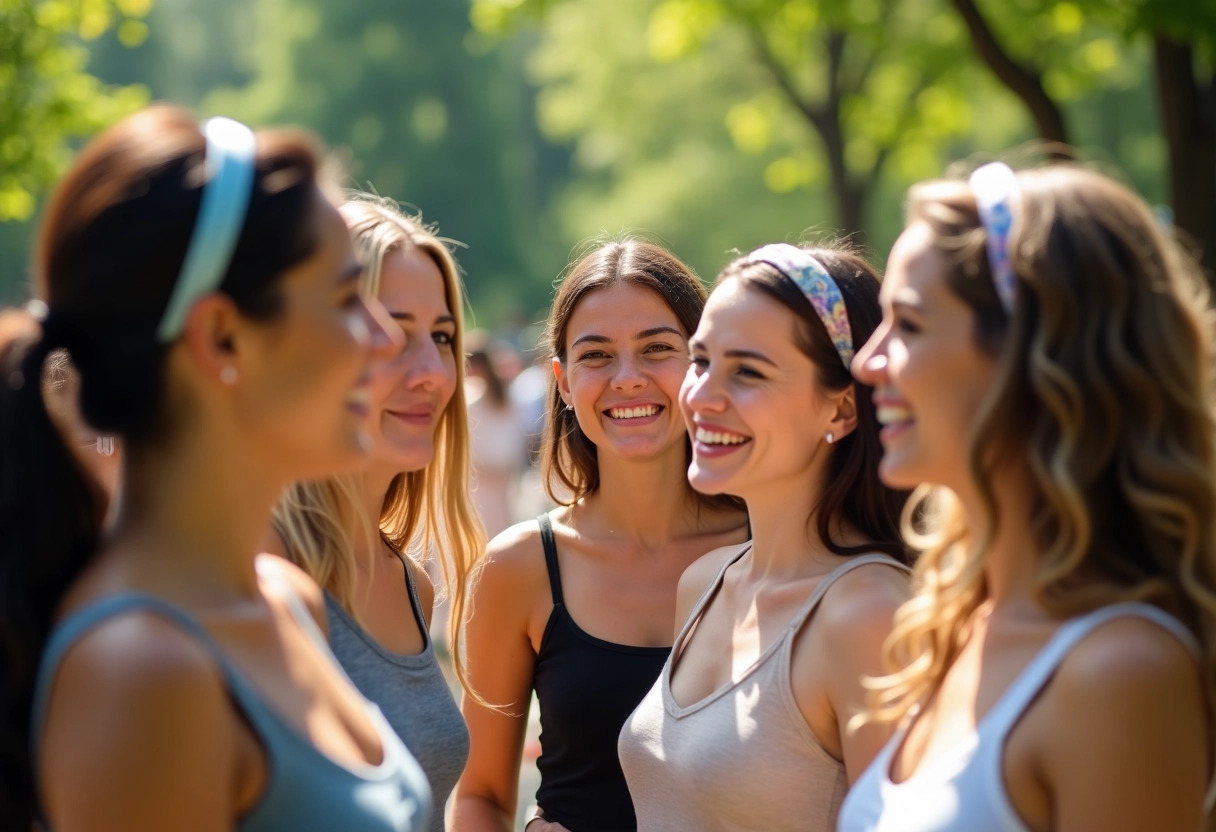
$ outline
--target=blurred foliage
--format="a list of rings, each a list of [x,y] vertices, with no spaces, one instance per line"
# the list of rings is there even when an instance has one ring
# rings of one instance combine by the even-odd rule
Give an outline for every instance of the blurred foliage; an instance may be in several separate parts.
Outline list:
[[[346,184],[374,190],[422,209],[426,219],[466,246],[458,251],[479,325],[536,321],[563,266],[589,239],[635,231],[665,243],[708,278],[736,251],[774,240],[799,240],[864,230],[871,253],[885,253],[900,228],[902,194],[911,181],[943,173],[952,160],[999,154],[1036,137],[1025,108],[979,60],[953,0],[363,0],[160,0],[149,10],[133,0],[17,4],[1,0],[0,67],[9,61],[10,7],[109,8],[108,26],[85,42],[81,25],[26,36],[47,39],[95,75],[55,112],[79,126],[60,135],[84,135],[118,114],[120,94],[174,100],[205,115],[223,113],[260,125],[295,122],[316,131],[344,163]],[[1213,51],[1208,5],[1181,0],[980,0],[980,8],[1002,46],[1014,59],[1039,72],[1084,156],[1121,171],[1153,201],[1162,200],[1167,150],[1159,130],[1147,28],[1183,32],[1208,60]],[[40,132],[12,119],[0,123],[0,154],[29,143],[56,163],[4,162],[0,177],[24,176],[27,216],[71,145],[28,140]],[[0,223],[0,281],[11,299],[26,267],[33,221]],[[38,84],[1,84],[6,106],[27,120],[37,111]],[[146,39],[136,45],[128,22],[146,26]]]
[[[149,94],[143,85],[118,86],[107,84],[85,70],[89,60],[88,44],[109,31],[125,46],[136,47],[146,39],[149,30],[144,20],[153,0],[0,0],[0,222],[28,220],[34,212],[36,196],[49,186],[70,158],[73,140],[90,134],[145,103]]]

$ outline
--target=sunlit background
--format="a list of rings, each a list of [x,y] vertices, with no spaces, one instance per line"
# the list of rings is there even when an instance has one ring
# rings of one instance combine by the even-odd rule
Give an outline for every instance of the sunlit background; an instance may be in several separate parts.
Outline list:
[[[596,235],[638,232],[665,242],[709,281],[734,251],[766,242],[850,234],[881,266],[900,225],[902,195],[910,182],[942,174],[953,160],[997,154],[1035,139],[1062,139],[1124,178],[1208,247],[1216,250],[1216,177],[1202,157],[1216,158],[1216,3],[1189,0],[474,0],[0,0],[0,300],[15,301],[26,295],[33,230],[48,187],[84,137],[143,102],[161,99],[260,125],[291,122],[315,130],[342,162],[346,184],[376,191],[416,207],[463,248],[459,253],[479,326],[515,330],[541,318],[555,279],[574,252]]]

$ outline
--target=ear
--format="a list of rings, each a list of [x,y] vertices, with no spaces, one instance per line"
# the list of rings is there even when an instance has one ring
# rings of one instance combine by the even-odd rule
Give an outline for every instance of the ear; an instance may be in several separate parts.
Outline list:
[[[242,320],[240,314],[231,298],[220,292],[214,292],[196,301],[187,315],[182,340],[190,357],[201,370],[203,377],[219,385],[224,383],[221,379],[224,374],[238,371],[233,377],[239,376],[238,362],[240,358],[238,346],[242,329]]]
[[[858,419],[856,403],[856,387],[853,383],[844,390],[834,395],[835,408],[832,417],[825,430],[832,432],[836,442],[853,432],[857,427]]]
[[[552,366],[557,385],[558,391],[564,403],[569,407],[572,403],[572,397],[569,388],[568,378],[564,371],[562,363],[559,358],[554,357],[552,360]]]

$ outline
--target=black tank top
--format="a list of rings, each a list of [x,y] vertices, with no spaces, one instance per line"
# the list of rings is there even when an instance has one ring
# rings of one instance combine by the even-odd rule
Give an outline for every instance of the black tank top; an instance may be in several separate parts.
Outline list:
[[[533,680],[539,706],[541,728],[540,743],[542,751],[536,763],[542,779],[536,798],[547,820],[560,823],[575,832],[632,832],[637,826],[633,806],[618,759],[618,737],[626,720],[657,680],[671,648],[620,645],[591,636],[579,628],[564,607],[555,539],[548,515],[538,517],[554,606],[541,640]]]

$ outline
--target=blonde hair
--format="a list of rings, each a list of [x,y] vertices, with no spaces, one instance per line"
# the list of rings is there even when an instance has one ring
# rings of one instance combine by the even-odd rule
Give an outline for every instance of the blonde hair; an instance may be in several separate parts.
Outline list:
[[[947,286],[973,311],[975,344],[998,360],[992,386],[980,406],[967,440],[970,480],[984,510],[984,536],[970,528],[957,498],[950,490],[921,486],[904,513],[905,536],[921,553],[914,569],[914,597],[899,610],[887,648],[888,675],[872,681],[871,719],[898,720],[935,689],[958,654],[974,612],[988,597],[983,565],[1002,516],[990,483],[993,471],[1016,456],[1028,459],[1034,494],[1029,544],[1037,561],[1035,600],[1054,615],[1065,617],[1124,600],[1148,601],[1179,617],[1202,642],[1204,692],[1211,706],[1216,692],[1216,458],[1212,404],[1212,321],[1207,288],[1197,264],[1158,226],[1149,208],[1135,194],[1105,176],[1077,167],[1057,165],[1018,173],[1020,197],[1008,250],[1017,279],[1017,302],[1011,316],[1005,316],[994,290],[974,198],[965,182],[937,181],[913,187],[909,197],[909,220],[928,223],[934,248],[947,259]]]
[[[464,391],[463,290],[459,269],[445,242],[417,216],[404,214],[392,200],[356,192],[340,208],[366,266],[359,290],[367,297],[379,295],[383,257],[393,250],[418,249],[432,257],[443,277],[447,302],[455,321],[456,384],[453,396],[441,416],[435,432],[436,456],[423,470],[398,473],[388,488],[378,520],[379,530],[393,547],[422,563],[429,552],[437,552],[451,606],[450,643],[457,675],[465,689],[470,691],[461,643],[469,578],[484,548],[485,534],[470,498],[470,440]],[[345,477],[291,486],[274,511],[275,528],[283,538],[291,557],[354,615],[351,593],[354,572],[352,528],[372,528],[360,501],[357,477]]]

